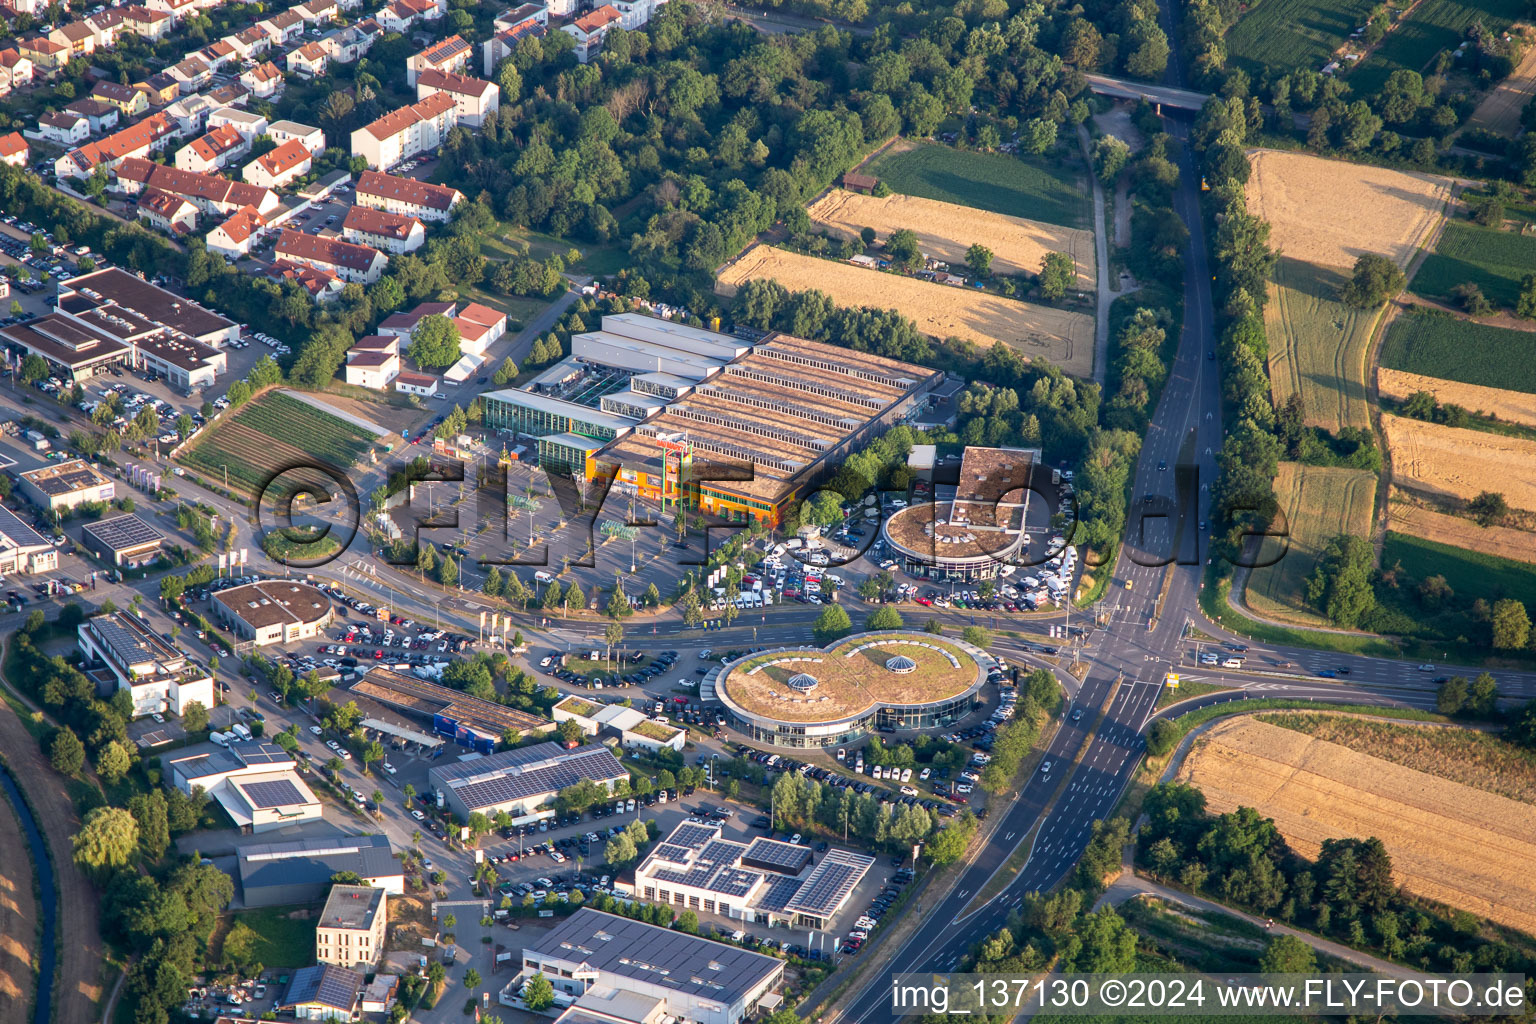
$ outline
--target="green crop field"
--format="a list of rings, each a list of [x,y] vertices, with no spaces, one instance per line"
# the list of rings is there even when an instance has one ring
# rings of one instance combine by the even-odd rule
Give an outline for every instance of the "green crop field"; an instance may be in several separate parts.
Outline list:
[[[1277,407],[1295,393],[1301,394],[1307,423],[1335,433],[1344,426],[1367,427],[1369,423],[1365,376],[1370,334],[1379,310],[1357,310],[1338,301],[1338,293],[1345,279],[1342,271],[1282,257],[1275,270],[1276,292],[1266,308],[1272,390]]]
[[[373,437],[349,422],[276,390],[270,391],[231,414],[226,414],[201,438],[178,456],[178,460],[219,482],[227,477],[231,488],[253,492],[267,483],[275,472],[320,462],[345,471],[373,446]]]
[[[1251,609],[1268,618],[1299,625],[1326,625],[1326,621],[1305,603],[1305,581],[1327,541],[1341,534],[1369,536],[1377,482],[1376,475],[1368,471],[1281,462],[1274,489],[1286,517],[1287,537],[1266,538],[1255,561],[1275,563],[1251,570],[1246,583],[1246,602]]]
[[[938,144],[918,143],[909,148],[900,141],[865,170],[900,193],[1078,228],[1090,228],[1090,193],[1080,185],[1075,172],[1051,165],[1043,160],[961,150]]]
[[[1374,4],[1369,0],[1259,0],[1225,36],[1230,65],[1241,68],[1257,79],[1265,69],[1321,68],[1355,28],[1363,24]]]
[[[1419,295],[1444,301],[1454,301],[1452,291],[1459,284],[1476,283],[1494,306],[1512,309],[1517,300],[1521,278],[1536,268],[1536,237],[1480,226],[1463,221],[1448,222],[1434,253],[1428,255],[1413,279],[1412,290]]]
[[[1381,348],[1380,363],[1387,368],[1470,384],[1536,394],[1536,333],[1500,328],[1429,313],[1400,315],[1390,325]]]
[[[1390,32],[1371,56],[1348,74],[1345,79],[1355,96],[1368,96],[1376,93],[1394,70],[1407,69],[1429,74],[1431,62],[1441,50],[1453,50],[1459,45],[1472,21],[1479,20],[1495,34],[1502,32],[1528,9],[1524,0],[1423,0],[1410,16]]]
[[[1481,597],[1490,601],[1506,597],[1522,600],[1528,608],[1536,608],[1536,574],[1528,564],[1389,531],[1385,536],[1382,557],[1382,566],[1390,566],[1400,561],[1405,572],[1416,581],[1431,575],[1442,575],[1458,596]]]

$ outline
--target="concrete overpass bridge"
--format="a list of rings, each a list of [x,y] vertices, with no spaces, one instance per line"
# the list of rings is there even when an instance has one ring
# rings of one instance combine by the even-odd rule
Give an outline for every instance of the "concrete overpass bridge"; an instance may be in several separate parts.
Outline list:
[[[1209,98],[1209,94],[1177,88],[1095,74],[1085,74],[1091,92],[1117,99],[1144,100],[1160,108],[1165,107],[1184,111],[1198,112]]]

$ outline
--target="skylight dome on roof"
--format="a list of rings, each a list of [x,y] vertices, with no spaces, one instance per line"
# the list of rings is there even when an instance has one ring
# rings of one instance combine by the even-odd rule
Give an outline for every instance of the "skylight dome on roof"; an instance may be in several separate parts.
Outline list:
[[[886,668],[893,673],[900,674],[907,674],[915,671],[917,667],[915,661],[908,657],[903,655],[899,655],[889,659],[886,663]]]
[[[807,673],[799,673],[788,679],[787,683],[790,687],[802,692],[808,692],[813,689],[818,685],[818,680],[813,676]]]

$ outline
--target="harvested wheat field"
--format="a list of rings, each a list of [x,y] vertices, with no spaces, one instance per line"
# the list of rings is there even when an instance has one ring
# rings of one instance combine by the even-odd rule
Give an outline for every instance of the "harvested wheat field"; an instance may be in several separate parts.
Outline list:
[[[1249,210],[1271,224],[1270,244],[1289,258],[1323,266],[1352,267],[1357,257],[1368,252],[1383,255],[1404,267],[1438,224],[1451,191],[1449,178],[1329,160],[1301,153],[1256,150],[1249,153],[1253,171],[1247,189]]]
[[[1263,567],[1251,569],[1246,578],[1244,600],[1252,610],[1271,619],[1307,626],[1326,626],[1327,621],[1305,602],[1305,582],[1327,542],[1341,534],[1369,536],[1378,477],[1369,471],[1335,467],[1318,467],[1282,461],[1273,488],[1285,517],[1286,537],[1266,538],[1261,544],[1255,561]]]
[[[1512,138],[1520,131],[1521,111],[1536,93],[1536,47],[1529,47],[1513,73],[1498,83],[1482,100],[1467,123],[1466,129],[1482,129]]]
[[[1382,422],[1392,460],[1394,482],[1407,489],[1439,497],[1472,498],[1485,491],[1502,493],[1509,505],[1526,510],[1536,510],[1536,442],[1479,431],[1445,426],[1383,413]]]
[[[1032,304],[974,290],[942,285],[755,244],[721,272],[716,288],[728,296],[748,280],[775,280],[792,292],[820,290],[841,306],[891,308],[914,321],[923,332],[940,339],[955,336],[985,346],[1002,342],[1029,359],[1045,359],[1071,375],[1087,376],[1092,373],[1095,324],[1092,316]]]
[[[1395,881],[1413,893],[1536,935],[1536,876],[1527,869],[1536,857],[1536,807],[1398,765],[1284,728],[1245,717],[1222,722],[1196,741],[1180,772],[1180,779],[1202,789],[1211,812],[1221,814],[1245,805],[1272,819],[1290,846],[1303,857],[1316,858],[1323,839],[1379,837],[1392,857]]]
[[[1435,511],[1404,500],[1398,500],[1395,488],[1390,504],[1388,529],[1394,532],[1515,561],[1536,565],[1536,534],[1503,526],[1479,527],[1467,520]]]
[[[30,1019],[35,992],[34,955],[38,921],[31,856],[20,823],[9,800],[0,794],[0,1021],[21,1021]]]
[[[1419,391],[1431,392],[1442,404],[1456,404],[1470,411],[1484,414],[1506,421],[1536,427],[1536,395],[1515,391],[1469,384],[1381,367],[1378,372],[1378,387],[1383,397],[1401,401]]]
[[[882,198],[834,188],[807,210],[815,223],[844,238],[857,238],[864,227],[873,228],[881,241],[900,228],[913,230],[924,252],[957,268],[963,267],[968,246],[978,242],[993,250],[993,272],[1008,275],[1038,273],[1047,252],[1065,252],[1073,258],[1078,274],[1078,288],[1085,291],[1093,289],[1096,270],[1094,235],[1090,232],[898,193]]]

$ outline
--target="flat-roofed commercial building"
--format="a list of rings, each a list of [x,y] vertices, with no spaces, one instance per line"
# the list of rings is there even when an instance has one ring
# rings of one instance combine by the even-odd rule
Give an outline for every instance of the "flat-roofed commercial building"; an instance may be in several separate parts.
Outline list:
[[[87,328],[72,317],[59,312],[53,312],[25,322],[0,327],[0,340],[31,355],[38,355],[44,360],[51,372],[68,381],[80,381],[106,371],[114,366],[127,364],[131,359],[131,347],[101,332]]]
[[[88,502],[110,502],[116,493],[114,483],[84,461],[76,459],[52,464],[19,474],[20,485],[23,496],[30,502],[51,512],[71,509]]]
[[[477,811],[491,817],[504,810],[515,820],[536,816],[563,789],[582,781],[596,782],[610,792],[618,781],[629,779],[629,774],[606,745],[592,744],[568,750],[555,742],[545,742],[431,768],[428,781],[445,806],[462,821]]]
[[[163,533],[132,512],[86,524],[82,531],[82,541],[87,550],[115,566],[133,568],[153,563],[159,556],[165,540]]]
[[[0,506],[0,574],[26,574],[56,570],[58,566],[58,550],[50,541],[24,522],[9,509]]]
[[[241,639],[252,641],[257,647],[313,637],[334,620],[334,609],[328,596],[317,588],[308,584],[284,580],[268,580],[222,590],[213,594],[213,609],[215,616]]]
[[[147,320],[191,337],[215,349],[238,337],[240,327],[234,322],[208,310],[192,300],[184,298],[120,269],[110,268],[74,278],[59,288],[59,309],[69,311],[91,307],[73,300],[73,296],[81,296],[97,307],[109,301]]]
[[[596,471],[593,459],[609,442],[628,433],[638,425],[638,420],[578,403],[519,389],[506,389],[482,394],[483,422],[487,427],[537,439],[538,464],[547,471],[569,473],[583,480],[591,479]]]
[[[759,1011],[771,1011],[783,1001],[776,991],[783,983],[784,960],[584,907],[549,931],[532,935],[523,949],[521,971],[503,991],[502,1002],[512,1004],[511,994],[536,973],[542,973],[558,992],[580,997],[561,1019],[570,1022],[645,1022],[671,1019],[692,1024],[739,1024]]]
[[[736,521],[751,517],[772,525],[822,477],[875,437],[923,409],[928,391],[944,378],[941,371],[775,333],[752,345],[749,351],[689,389],[676,388],[680,397],[602,451],[597,462],[617,466],[615,489],[673,508],[678,502]],[[652,374],[634,378],[635,391],[647,387]]]
[[[167,782],[186,794],[200,788],[219,803],[242,832],[257,834],[304,822],[320,820],[322,813],[321,803],[296,772],[296,762],[282,748],[268,742],[230,742],[226,748],[210,742],[166,759]]]
[[[508,732],[519,736],[552,730],[553,722],[457,690],[381,667],[371,670],[350,688],[350,692],[392,708],[431,720],[433,733],[454,739],[458,744],[488,754]]]
[[[687,733],[662,720],[651,719],[637,708],[598,704],[577,695],[570,695],[553,706],[552,715],[555,722],[575,720],[586,734],[602,739],[614,738],[626,749],[641,749],[653,752],[665,747],[681,753],[685,745]]]
[[[809,847],[760,837],[744,843],[723,838],[719,823],[684,822],[656,845],[636,870],[635,893],[648,902],[659,902],[737,920],[822,930],[845,908],[853,891],[874,864],[874,857],[841,848],[825,852],[818,862]]]
[[[316,959],[318,963],[357,969],[372,968],[383,952],[387,919],[387,897],[383,890],[367,886],[337,884],[332,887],[316,926]]]
[[[1030,484],[1042,458],[1040,449],[967,447],[962,455],[957,485],[949,496],[939,489],[933,502],[921,503],[894,512],[881,526],[882,535],[902,561],[904,572],[916,577],[963,582],[996,578],[1004,565],[1016,564],[1029,542],[1025,527],[1029,512]],[[1046,516],[1048,511],[1042,504],[1039,515]]]
[[[77,641],[84,660],[83,670],[96,684],[102,696],[124,688],[131,693],[135,717],[169,710],[180,717],[194,700],[210,711],[215,706],[212,673],[155,633],[134,612],[114,611],[93,616],[77,626]]]
[[[244,904],[249,908],[315,902],[325,897],[332,885],[331,878],[340,872],[354,872],[368,885],[392,895],[401,895],[404,891],[403,865],[393,854],[389,839],[381,834],[314,838],[275,843],[249,844],[238,848],[236,874]]]

